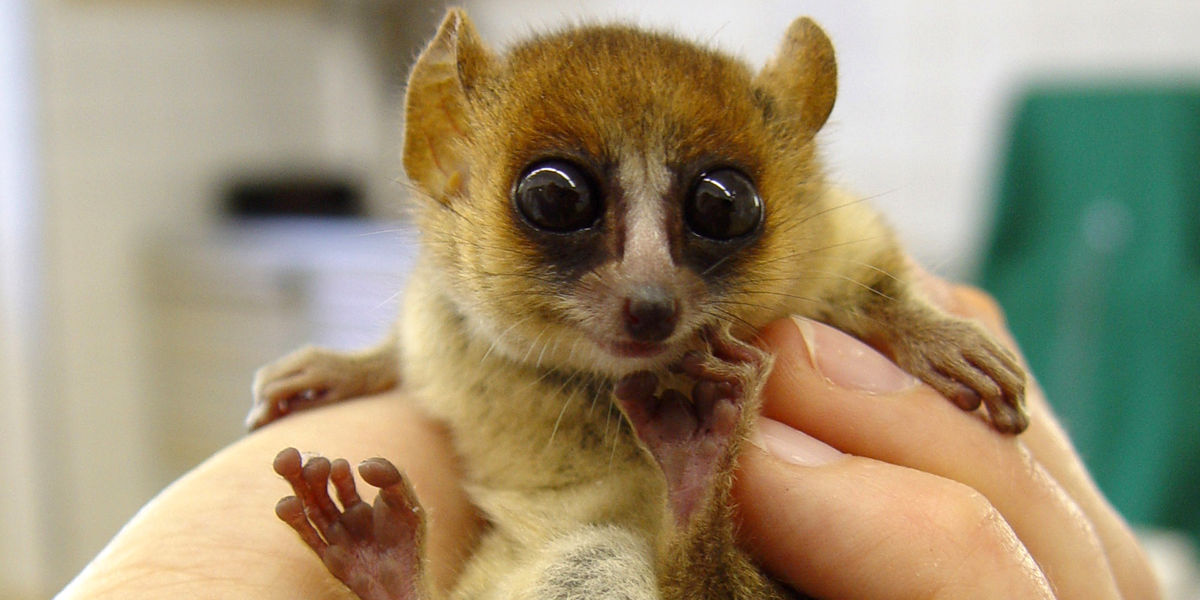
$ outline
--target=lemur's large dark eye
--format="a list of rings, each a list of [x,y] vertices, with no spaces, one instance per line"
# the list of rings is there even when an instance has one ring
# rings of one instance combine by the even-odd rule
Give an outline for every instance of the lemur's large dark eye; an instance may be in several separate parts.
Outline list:
[[[719,168],[702,173],[697,179],[685,201],[684,214],[687,226],[697,235],[716,240],[731,240],[754,232],[761,224],[763,217],[763,203],[754,185],[745,174],[730,168]]]
[[[514,204],[523,217],[534,226],[548,231],[563,233],[586,229],[595,223],[600,213],[600,203],[591,181],[581,168],[565,160],[549,160],[532,165],[520,178],[514,192]]]

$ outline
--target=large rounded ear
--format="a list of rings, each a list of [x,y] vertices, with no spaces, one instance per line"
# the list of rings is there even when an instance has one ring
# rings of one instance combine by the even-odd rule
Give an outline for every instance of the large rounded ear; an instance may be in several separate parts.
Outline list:
[[[403,163],[409,179],[432,198],[445,203],[462,190],[468,176],[468,162],[465,154],[469,132],[467,109],[471,93],[481,77],[491,65],[491,54],[483,45],[475,28],[461,9],[450,9],[439,27],[437,34],[420,55],[409,78],[406,94]]]
[[[813,21],[805,16],[792,22],[776,54],[763,68],[755,79],[756,86],[770,97],[779,116],[797,123],[810,138],[822,127],[832,110],[837,93],[837,72],[833,46],[825,32]]]

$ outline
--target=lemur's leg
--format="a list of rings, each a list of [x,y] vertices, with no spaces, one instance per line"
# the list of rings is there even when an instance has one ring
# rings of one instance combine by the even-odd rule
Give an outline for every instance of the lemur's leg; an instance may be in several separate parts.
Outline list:
[[[395,337],[391,336],[376,347],[356,353],[342,353],[310,346],[303,347],[261,368],[256,372],[253,385],[253,405],[246,419],[248,429],[256,429],[294,412],[318,406],[387,390],[395,386],[399,376],[398,349]]]
[[[597,523],[564,529],[551,538],[534,545],[515,541],[496,531],[483,539],[472,560],[472,564],[461,577],[453,597],[480,600],[538,600],[561,599],[616,600],[661,600],[657,587],[652,546],[643,534],[618,525]]]
[[[986,408],[993,427],[1003,433],[1014,434],[1022,432],[1030,422],[1024,406],[1026,374],[1014,355],[988,334],[978,324],[942,313],[931,307],[910,306],[906,315],[883,314],[880,318],[894,318],[905,325],[891,329],[889,335],[879,340],[881,346],[901,367],[919,377],[936,390],[966,410],[974,410],[981,402]]]
[[[1014,355],[977,323],[946,313],[922,297],[907,283],[890,275],[865,288],[858,309],[828,316],[827,322],[856,336],[880,350],[905,370],[918,377],[964,410],[973,410],[984,404],[994,429],[1007,434],[1020,433],[1029,425],[1029,418],[1024,406],[1026,373]]]
[[[364,600],[422,600],[431,597],[423,576],[421,561],[424,538],[424,516],[410,484],[392,464],[382,459],[369,459],[358,467],[364,481],[380,489],[373,507],[359,497],[349,465],[343,458],[331,462],[322,457],[311,458],[303,464],[299,452],[291,447],[280,452],[274,462],[274,470],[289,482],[295,494],[280,500],[276,507],[276,514],[297,532],[306,544],[316,552],[331,573]],[[336,490],[340,509],[330,497],[328,488],[331,483]]]
[[[993,427],[1003,433],[1020,433],[1030,422],[1023,403],[1027,376],[1016,357],[978,324],[949,313],[927,296],[938,288],[924,284],[927,276],[893,241],[893,236],[874,213],[844,191],[833,188],[826,191],[838,217],[858,223],[854,240],[878,239],[880,243],[862,244],[838,244],[833,237],[827,244],[830,252],[811,257],[814,273],[829,272],[838,274],[824,294],[826,301],[824,308],[800,305],[791,307],[794,312],[827,323],[871,345],[964,410],[973,411],[985,405]],[[808,293],[798,292],[800,298]]]
[[[737,454],[758,415],[761,389],[772,364],[770,356],[720,330],[709,330],[705,335],[709,352],[692,351],[685,355],[675,369],[691,382],[690,395],[668,387],[659,394],[659,377],[645,371],[628,376],[617,383],[615,395],[639,439],[662,468],[667,480],[668,498],[675,520],[675,532],[663,557],[660,584],[664,598],[787,598],[790,594],[762,574],[736,546],[728,503]]]

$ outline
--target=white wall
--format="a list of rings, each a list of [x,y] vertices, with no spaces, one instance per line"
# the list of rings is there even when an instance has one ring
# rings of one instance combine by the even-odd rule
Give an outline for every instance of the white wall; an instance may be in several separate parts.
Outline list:
[[[45,268],[53,375],[39,411],[44,427],[48,464],[44,506],[51,515],[52,582],[62,583],[81,567],[156,488],[148,478],[145,422],[140,414],[146,397],[142,280],[138,259],[148,235],[160,230],[209,227],[224,176],[237,171],[326,164],[326,112],[321,95],[319,59],[328,31],[317,3],[141,3],[52,1],[41,3],[39,37],[44,197],[39,207],[45,227]]]
[[[291,0],[276,2],[81,2],[74,0],[26,0],[36,16],[33,34],[36,70],[30,82],[37,87],[38,197],[28,205],[40,226],[36,250],[14,258],[43,257],[37,276],[44,284],[45,331],[34,337],[45,350],[48,376],[38,380],[33,404],[38,453],[38,510],[45,515],[44,556],[51,588],[65,583],[162,484],[153,470],[147,403],[170,400],[150,397],[146,279],[143,255],[164,232],[197,232],[213,227],[223,186],[237,175],[286,172],[346,174],[360,179],[380,213],[395,216],[392,200],[400,193],[398,94],[412,49],[407,30],[431,31],[441,8],[344,0]],[[246,406],[252,369],[246,369]]]
[[[0,0],[0,453],[6,469],[4,492],[0,497],[0,576],[0,596],[12,598],[38,598],[39,582],[45,567],[41,527],[43,516],[37,507],[40,497],[37,474],[40,466],[33,411],[39,350],[40,323],[39,222],[37,218],[34,134],[33,43],[29,25],[32,16],[30,3],[23,0]]]

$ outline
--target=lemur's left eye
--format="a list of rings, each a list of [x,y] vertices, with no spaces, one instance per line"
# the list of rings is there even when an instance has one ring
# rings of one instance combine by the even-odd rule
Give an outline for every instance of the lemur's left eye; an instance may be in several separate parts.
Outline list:
[[[763,218],[763,203],[752,181],[741,172],[731,168],[719,168],[702,173],[697,179],[685,201],[684,214],[687,225],[697,235],[716,240],[730,240],[750,234],[760,226]]]
[[[553,232],[563,233],[586,229],[595,223],[600,213],[599,200],[590,180],[581,168],[565,160],[549,160],[535,164],[527,170],[517,183],[514,193],[514,201],[518,210],[527,221],[538,228]]]

